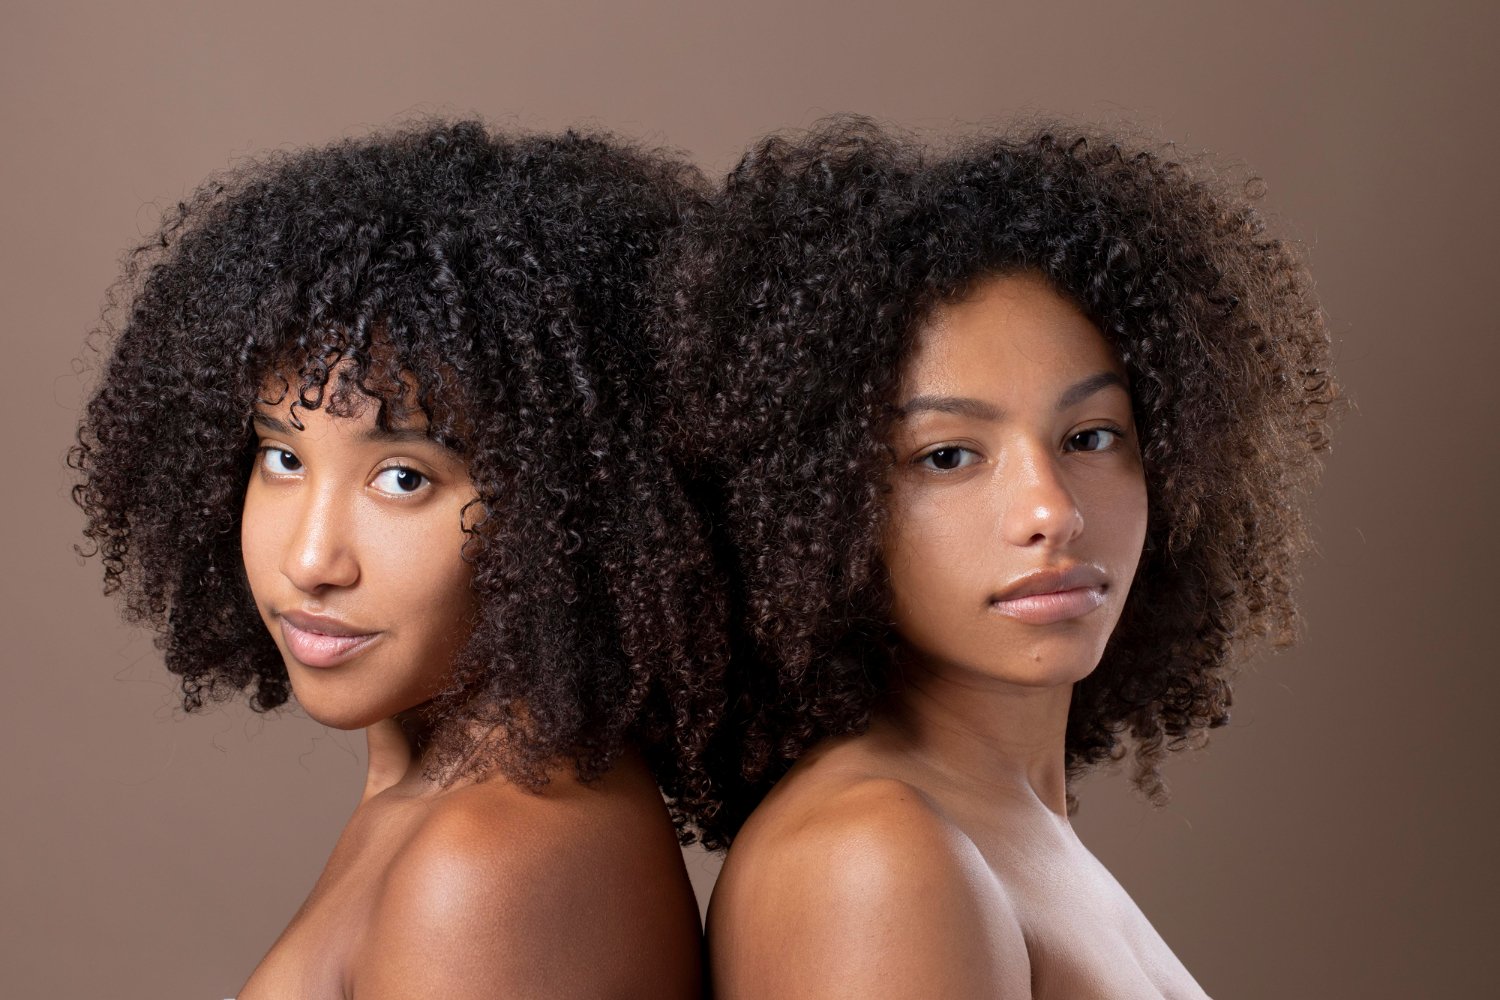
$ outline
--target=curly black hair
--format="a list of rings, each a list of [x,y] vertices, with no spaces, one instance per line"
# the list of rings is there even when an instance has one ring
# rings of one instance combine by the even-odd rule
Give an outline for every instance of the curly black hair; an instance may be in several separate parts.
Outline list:
[[[1288,245],[1268,235],[1249,188],[1236,192],[1206,169],[1104,135],[1055,127],[964,139],[938,150],[862,118],[845,117],[807,134],[770,137],[746,154],[712,207],[680,230],[657,268],[661,376],[676,402],[665,423],[672,450],[713,528],[733,612],[726,720],[707,758],[715,793],[701,819],[710,842],[727,842],[774,781],[815,742],[862,729],[889,685],[895,649],[880,543],[897,379],[926,317],[991,275],[1039,273],[1097,324],[1128,368],[1149,493],[1149,537],[1124,614],[1096,671],[1075,686],[1065,742],[1070,779],[1134,746],[1136,784],[1155,801],[1165,798],[1159,765],[1167,751],[1193,744],[1230,717],[1229,669],[1251,639],[1291,640],[1298,624],[1292,596],[1296,562],[1309,543],[1298,501],[1315,482],[1336,391],[1324,322],[1303,264]]]
[[[106,592],[120,592],[127,619],[152,626],[189,711],[244,691],[255,710],[273,709],[289,699],[288,673],[252,602],[242,566],[238,525],[255,446],[250,413],[269,380],[287,379],[282,401],[312,408],[375,399],[382,427],[415,405],[428,419],[428,434],[465,456],[478,498],[464,529],[480,613],[448,687],[431,706],[436,767],[448,777],[498,770],[533,788],[561,761],[572,762],[585,781],[603,773],[628,741],[642,745],[666,791],[685,809],[703,793],[695,767],[721,706],[720,594],[710,584],[711,557],[695,512],[653,440],[648,348],[642,334],[648,264],[685,209],[705,196],[702,178],[678,157],[597,135],[501,135],[476,122],[434,122],[318,148],[270,155],[212,179],[166,214],[158,232],[129,255],[112,299],[122,306],[100,331],[108,358],[70,454],[92,550],[102,558]]]

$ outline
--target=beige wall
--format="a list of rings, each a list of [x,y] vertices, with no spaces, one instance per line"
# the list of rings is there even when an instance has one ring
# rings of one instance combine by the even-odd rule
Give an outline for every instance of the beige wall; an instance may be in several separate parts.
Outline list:
[[[1035,112],[1132,122],[1260,171],[1285,230],[1307,241],[1357,408],[1343,424],[1319,506],[1321,556],[1306,569],[1307,641],[1293,653],[1258,659],[1241,676],[1234,723],[1205,751],[1170,768],[1177,801],[1159,812],[1134,801],[1119,774],[1089,781],[1078,827],[1215,997],[1477,997],[1496,929],[1494,707],[1500,700],[1490,636],[1496,557],[1496,251],[1500,8],[1487,4],[1336,3],[853,3],[429,3],[204,2],[78,3],[7,0],[0,32],[3,338],[11,379],[3,404],[5,665],[0,990],[6,997],[227,997],[305,894],[358,792],[362,740],[288,716],[260,719],[237,707],[183,719],[149,639],[122,628],[98,590],[99,568],[72,555],[78,524],[62,463],[81,394],[70,366],[100,308],[120,251],[151,226],[158,210],[240,154],[357,132],[412,111],[472,112],[541,129],[588,121],[684,147],[717,173],[754,134],[853,109],[932,129]]]

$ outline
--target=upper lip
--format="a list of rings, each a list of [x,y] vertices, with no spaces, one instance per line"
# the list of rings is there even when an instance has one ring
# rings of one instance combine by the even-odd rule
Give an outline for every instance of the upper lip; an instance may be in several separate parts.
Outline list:
[[[1044,594],[1054,593],[1084,588],[1102,588],[1108,580],[1102,569],[1090,564],[1074,564],[1069,566],[1041,568],[1024,574],[1012,581],[999,592],[991,597],[991,603]]]
[[[278,616],[299,630],[324,635],[338,637],[354,637],[374,634],[375,630],[354,626],[336,618],[320,614],[289,610],[278,611]]]

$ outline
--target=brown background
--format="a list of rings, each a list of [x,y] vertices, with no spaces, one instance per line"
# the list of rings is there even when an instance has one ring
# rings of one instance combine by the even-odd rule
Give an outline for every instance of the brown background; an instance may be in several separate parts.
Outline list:
[[[184,719],[149,639],[122,627],[98,591],[99,568],[72,555],[79,517],[67,500],[63,457],[82,393],[72,368],[123,250],[207,173],[251,152],[351,135],[414,112],[470,112],[536,129],[591,122],[686,149],[717,175],[754,135],[854,109],[936,132],[1029,112],[1133,123],[1266,177],[1268,210],[1308,246],[1357,410],[1344,421],[1318,507],[1320,554],[1306,569],[1307,640],[1293,652],[1259,658],[1241,674],[1234,725],[1169,771],[1177,798],[1165,811],[1142,806],[1117,773],[1087,782],[1078,828],[1215,997],[1463,997],[1487,994],[1496,930],[1493,629],[1496,561],[1497,182],[1495,4],[1322,3],[910,3],[573,4],[393,3],[6,2],[0,27],[4,344],[4,528],[3,863],[0,992],[9,997],[228,997],[303,898],[359,791],[362,738],[325,730],[292,713],[266,719],[235,706]],[[690,859],[706,890],[714,865],[700,854]]]

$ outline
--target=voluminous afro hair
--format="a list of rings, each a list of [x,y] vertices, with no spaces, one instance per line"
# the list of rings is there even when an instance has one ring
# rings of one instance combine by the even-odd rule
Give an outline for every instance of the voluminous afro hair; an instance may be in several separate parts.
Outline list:
[[[776,779],[817,740],[861,730],[891,679],[894,648],[880,546],[897,380],[925,317],[988,276],[1031,271],[1044,276],[1098,325],[1128,368],[1149,493],[1149,537],[1126,610],[1099,667],[1075,687],[1065,746],[1070,777],[1134,747],[1136,784],[1158,802],[1165,795],[1158,768],[1166,751],[1190,744],[1229,719],[1228,670],[1251,639],[1291,640],[1297,622],[1291,587],[1307,538],[1298,503],[1316,478],[1335,392],[1324,325],[1304,268],[1288,246],[1269,236],[1249,201],[1205,172],[1103,136],[1055,128],[977,138],[935,152],[862,119],[844,118],[805,136],[767,138],[742,159],[714,206],[681,231],[658,273],[662,373],[679,401],[669,423],[672,447],[712,521],[732,603],[733,664],[725,725],[708,760],[716,791],[704,823],[712,840],[727,840]]]
[[[647,263],[703,185],[695,171],[671,156],[588,135],[505,137],[475,122],[434,123],[321,148],[273,155],[213,179],[166,215],[158,233],[130,254],[115,297],[124,307],[104,330],[108,359],[69,458],[82,475],[74,494],[104,569],[105,590],[121,593],[127,618],[152,626],[189,710],[243,691],[258,711],[280,706],[289,696],[288,676],[249,594],[239,549],[240,514],[255,447],[250,417],[258,395],[295,407],[352,408],[373,399],[383,427],[415,407],[429,419],[428,434],[464,455],[479,498],[467,513],[466,548],[480,611],[449,688],[432,706],[435,759],[446,775],[476,774],[493,766],[533,788],[558,761],[573,761],[584,780],[602,774],[628,740],[641,742],[668,792],[689,805],[697,794],[677,762],[692,766],[720,703],[713,639],[718,593],[705,583],[710,560],[693,511],[652,439],[648,356],[641,336]]]

